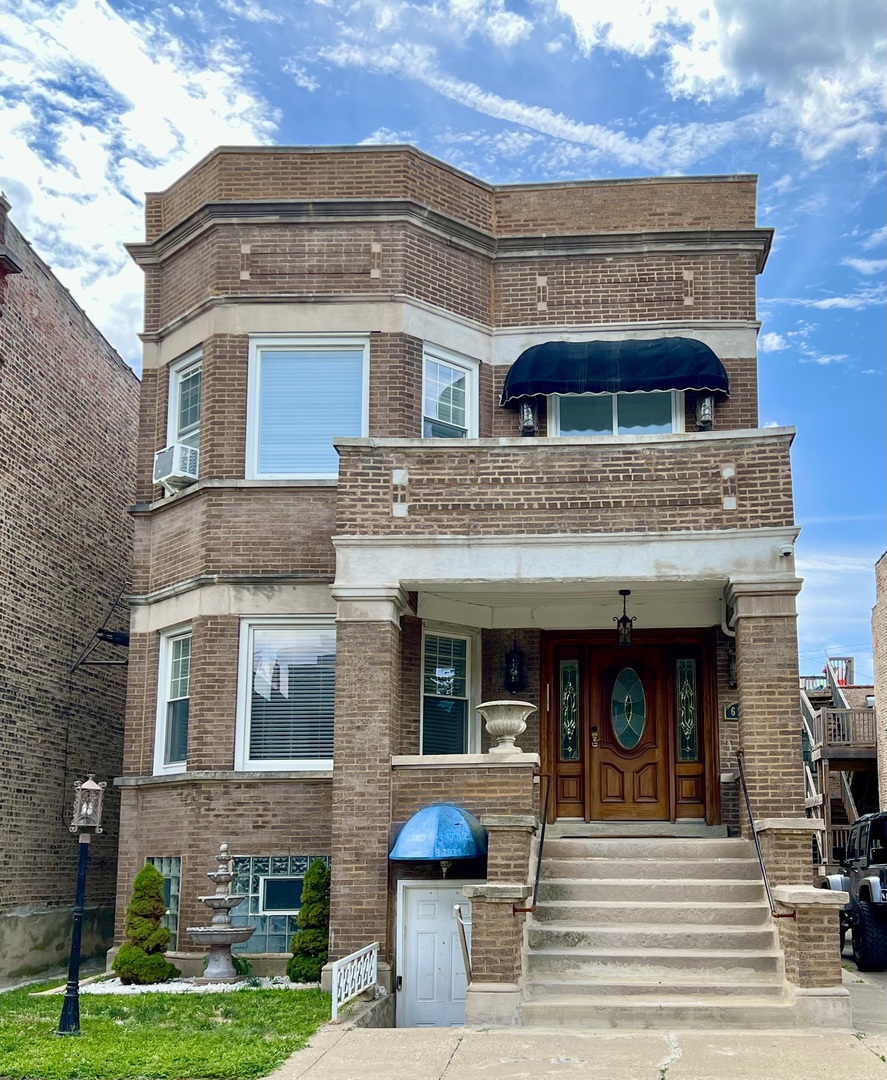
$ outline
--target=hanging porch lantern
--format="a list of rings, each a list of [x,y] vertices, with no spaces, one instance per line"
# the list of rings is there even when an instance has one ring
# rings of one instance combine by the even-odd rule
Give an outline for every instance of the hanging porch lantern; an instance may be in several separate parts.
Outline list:
[[[525,655],[515,639],[512,647],[506,654],[505,659],[503,683],[506,690],[513,695],[523,692],[526,687],[526,664]]]
[[[621,646],[630,646],[632,642],[633,623],[636,621],[636,617],[628,617],[626,609],[627,597],[631,594],[631,590],[621,589],[618,594],[623,597],[623,614],[619,617],[613,617],[613,621],[617,623],[618,644]]]

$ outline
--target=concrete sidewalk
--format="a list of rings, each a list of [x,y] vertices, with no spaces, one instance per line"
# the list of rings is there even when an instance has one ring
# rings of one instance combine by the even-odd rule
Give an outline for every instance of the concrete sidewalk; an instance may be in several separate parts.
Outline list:
[[[557,1031],[442,1029],[364,1029],[328,1025],[316,1034],[309,1047],[299,1052],[273,1074],[271,1080],[504,1080],[586,1077],[602,1080],[886,1080],[887,1037],[845,1034],[762,1032],[705,1033],[681,1032],[672,1034],[640,1032],[569,1033]]]

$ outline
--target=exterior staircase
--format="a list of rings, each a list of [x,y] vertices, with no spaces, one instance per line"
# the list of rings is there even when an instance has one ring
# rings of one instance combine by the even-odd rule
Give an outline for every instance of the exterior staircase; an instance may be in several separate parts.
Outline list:
[[[527,922],[524,956],[524,995],[519,1018],[524,1026],[596,1029],[619,1028],[692,1029],[805,1027],[808,1023],[784,977],[783,960],[752,843],[741,839],[619,838],[547,839],[537,909]]]

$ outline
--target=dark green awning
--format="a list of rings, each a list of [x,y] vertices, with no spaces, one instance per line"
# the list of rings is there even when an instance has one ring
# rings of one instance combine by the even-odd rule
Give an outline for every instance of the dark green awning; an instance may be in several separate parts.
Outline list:
[[[729,393],[728,377],[722,364],[711,348],[698,340],[679,337],[668,337],[650,340],[593,341],[579,342],[551,341],[526,349],[509,369],[499,404],[504,405],[516,399],[554,394],[588,394],[672,390]]]

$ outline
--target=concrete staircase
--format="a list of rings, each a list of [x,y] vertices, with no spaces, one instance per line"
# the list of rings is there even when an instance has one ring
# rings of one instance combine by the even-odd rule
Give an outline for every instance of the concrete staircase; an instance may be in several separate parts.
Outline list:
[[[621,838],[547,839],[537,912],[528,919],[524,955],[524,994],[519,1022],[533,1027],[694,1029],[729,1028],[793,1028],[807,1025],[806,1010],[799,1010],[785,980],[775,924],[771,918],[753,845],[741,839]]]

